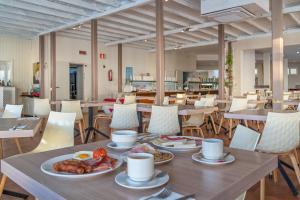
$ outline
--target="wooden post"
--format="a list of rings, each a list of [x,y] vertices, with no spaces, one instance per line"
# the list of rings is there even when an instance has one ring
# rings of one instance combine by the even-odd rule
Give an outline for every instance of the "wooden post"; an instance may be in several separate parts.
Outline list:
[[[158,105],[162,105],[165,93],[165,87],[164,83],[165,79],[165,51],[164,36],[164,32],[163,5],[164,1],[158,0],[156,0],[156,51],[156,100],[156,104]]]
[[[44,52],[45,46],[45,39],[44,35],[40,35],[39,38],[39,56],[40,72],[40,98],[45,98],[45,77],[44,73],[45,61],[45,50]]]
[[[118,44],[118,92],[121,93],[122,91],[122,72],[123,74],[122,69],[122,44]]]
[[[56,34],[55,32],[51,32],[50,35],[50,56],[51,74],[51,101],[56,101]]]
[[[225,93],[224,95],[225,89],[225,43],[224,36],[225,38],[224,26],[223,24],[219,24],[218,27],[218,53],[219,77],[219,81],[218,92],[220,100],[225,98]]]
[[[282,107],[283,93],[283,60],[284,55],[283,50],[283,23],[282,4],[282,0],[271,0],[272,20],[272,62],[273,66],[272,75],[272,81],[273,88],[272,86],[273,94],[273,108],[276,109],[281,109]]]
[[[98,98],[98,72],[97,68],[98,64],[98,56],[97,37],[97,19],[93,19],[92,21],[91,19],[91,68],[92,78],[91,76],[92,82],[92,98],[93,100],[97,100]]]

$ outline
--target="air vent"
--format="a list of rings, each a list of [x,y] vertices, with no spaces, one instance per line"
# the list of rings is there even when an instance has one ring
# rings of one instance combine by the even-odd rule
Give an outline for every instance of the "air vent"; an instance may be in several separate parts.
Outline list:
[[[245,9],[241,7],[234,7],[236,8],[232,8],[215,12],[210,13],[203,15],[218,22],[223,23],[227,23],[244,20],[248,18],[254,17],[256,16]]]

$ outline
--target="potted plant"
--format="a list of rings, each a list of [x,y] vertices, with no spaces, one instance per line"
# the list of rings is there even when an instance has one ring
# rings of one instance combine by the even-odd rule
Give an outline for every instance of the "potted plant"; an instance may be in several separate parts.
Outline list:
[[[233,67],[232,69],[233,64],[233,60],[232,47],[232,43],[230,42],[228,42],[228,48],[227,52],[225,65],[226,69],[225,71],[226,71],[225,87],[227,87],[228,88],[229,96],[232,96],[233,82]]]

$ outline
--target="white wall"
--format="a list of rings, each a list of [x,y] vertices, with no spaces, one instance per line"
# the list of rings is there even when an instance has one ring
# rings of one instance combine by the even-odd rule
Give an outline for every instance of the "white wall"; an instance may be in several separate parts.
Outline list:
[[[242,81],[240,83],[241,90],[241,94],[246,93],[249,91],[253,91],[254,90],[255,82],[255,61],[256,63],[255,56],[255,50],[244,50],[241,55],[241,67],[242,65],[240,72],[241,72],[240,75]]]
[[[13,84],[18,88],[18,97],[22,91],[27,91],[31,86],[33,82],[33,69],[32,65],[34,62],[38,62],[38,41],[34,40],[20,39],[16,37],[0,36],[0,60],[9,61],[13,61]],[[17,100],[20,102],[20,99]]]

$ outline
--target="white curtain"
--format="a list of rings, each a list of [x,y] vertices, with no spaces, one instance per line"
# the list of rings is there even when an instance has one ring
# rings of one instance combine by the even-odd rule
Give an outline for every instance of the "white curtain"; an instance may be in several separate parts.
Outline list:
[[[1,81],[4,80],[6,84],[9,80],[12,82],[12,62],[10,61],[0,61],[0,79]]]

